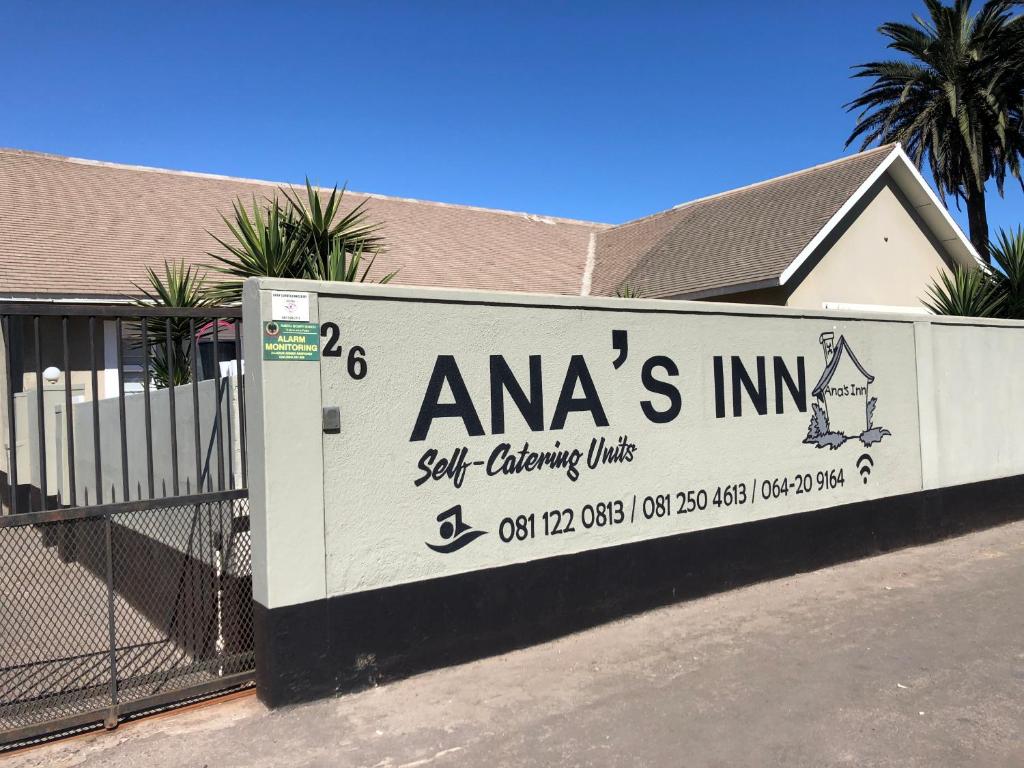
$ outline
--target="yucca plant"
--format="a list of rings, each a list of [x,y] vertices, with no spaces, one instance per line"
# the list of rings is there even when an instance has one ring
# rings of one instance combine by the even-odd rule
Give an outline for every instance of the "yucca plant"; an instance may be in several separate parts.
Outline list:
[[[192,344],[190,319],[185,317],[149,317],[144,319],[150,348],[150,376],[159,389],[191,382],[191,356]],[[186,267],[183,261],[176,264],[165,262],[162,276],[151,268],[146,268],[148,288],[134,284],[144,298],[132,300],[134,305],[144,307],[198,308],[212,306],[214,301],[210,297],[205,273],[193,266]],[[168,336],[170,341],[170,351],[168,352]]]
[[[1014,230],[1000,231],[988,249],[993,265],[970,269],[956,268],[952,275],[943,272],[927,289],[927,297],[922,301],[933,313],[943,315],[1024,319],[1024,226]]]
[[[211,286],[207,293],[210,298],[218,303],[239,303],[242,283],[246,278],[255,276],[293,278],[302,277],[306,260],[305,237],[298,233],[298,228],[291,213],[283,207],[276,196],[261,206],[253,196],[251,214],[239,199],[233,203],[233,218],[222,217],[234,240],[230,242],[210,233],[212,237],[227,251],[227,255],[212,253],[208,254],[224,266],[214,267],[227,278]]]
[[[150,373],[151,381],[156,388],[161,389],[183,385],[191,382],[191,358],[190,349],[176,343],[173,347],[169,356],[164,346],[151,348],[150,365]]]
[[[294,226],[298,237],[305,239],[309,254],[314,256],[325,265],[336,246],[353,254],[357,250],[375,253],[383,249],[384,240],[380,233],[381,224],[369,222],[365,199],[347,213],[341,214],[340,209],[345,190],[334,187],[325,203],[307,179],[305,183],[306,201],[302,201],[294,190],[281,190],[287,204],[290,218],[287,226]]]
[[[922,301],[934,314],[943,315],[981,317],[1000,317],[1004,299],[996,290],[995,286],[988,273],[979,268],[964,269],[958,266],[953,273],[942,272],[927,289],[927,297]]]
[[[282,189],[283,203],[275,196],[262,205],[252,200],[251,212],[239,201],[234,202],[232,218],[223,217],[232,236],[230,241],[211,235],[228,253],[210,253],[221,265],[216,269],[227,278],[213,285],[208,293],[220,303],[236,303],[240,300],[242,283],[247,277],[260,276],[356,282],[370,281],[369,273],[377,254],[385,247],[379,224],[368,221],[364,201],[345,214],[340,210],[345,189],[334,188],[325,201],[307,179],[305,203],[296,192]],[[391,272],[377,282],[387,282],[395,276]]]
[[[360,243],[351,248],[344,240],[333,240],[326,259],[311,259],[309,266],[309,277],[317,280],[351,282],[366,282],[377,255],[375,251],[366,256],[364,243]],[[380,278],[377,282],[385,284],[391,281],[397,273],[391,272]]]
[[[642,293],[634,286],[630,284],[623,284],[616,292],[616,297],[620,298],[629,299],[643,298]]]

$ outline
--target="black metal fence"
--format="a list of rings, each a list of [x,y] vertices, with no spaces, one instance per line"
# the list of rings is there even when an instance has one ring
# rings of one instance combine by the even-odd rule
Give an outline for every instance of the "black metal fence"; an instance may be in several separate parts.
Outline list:
[[[161,309],[120,305],[0,304],[0,329],[3,335],[3,463],[0,481],[0,749],[60,731],[102,722],[111,727],[128,714],[250,683],[254,666],[240,309]]]
[[[241,374],[241,314],[238,308],[164,308],[123,305],[12,303],[0,305],[0,327],[3,337],[4,420],[7,441],[0,493],[5,511],[12,513],[124,501],[246,487],[244,378]],[[225,441],[230,437],[237,446],[237,461],[230,464]],[[235,363],[235,375],[226,375],[221,363]]]
[[[0,625],[3,629],[5,659],[0,670],[0,743],[14,743],[100,721],[112,726],[126,714],[250,682],[253,659],[250,554],[248,532],[248,502],[241,490],[170,500],[159,506],[135,502],[65,512],[30,513],[0,518]]]

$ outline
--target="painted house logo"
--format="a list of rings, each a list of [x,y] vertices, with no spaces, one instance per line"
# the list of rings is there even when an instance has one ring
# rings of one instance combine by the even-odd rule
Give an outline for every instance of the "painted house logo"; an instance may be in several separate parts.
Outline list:
[[[812,415],[807,435],[803,442],[821,448],[837,449],[850,439],[859,439],[864,446],[869,447],[891,433],[888,429],[872,425],[878,398],[870,396],[870,386],[876,379],[860,362],[844,336],[835,339],[834,332],[825,332],[819,338],[825,357],[825,368],[813,390]]]

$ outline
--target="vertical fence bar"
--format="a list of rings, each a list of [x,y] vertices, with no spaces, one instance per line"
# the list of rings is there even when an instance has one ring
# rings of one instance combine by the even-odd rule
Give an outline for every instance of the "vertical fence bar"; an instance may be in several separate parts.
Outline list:
[[[194,443],[197,485],[194,493],[203,493],[202,470],[203,463],[202,456],[200,424],[198,378],[198,359],[199,353],[195,319],[190,317],[189,324],[191,343],[191,374],[194,426]]]
[[[238,430],[241,452],[241,488],[247,488],[247,462],[245,392],[245,379],[243,367],[242,347],[241,336],[243,329],[241,321],[235,320],[235,342],[236,376],[238,384],[238,401],[239,425]]]
[[[218,531],[215,535],[215,568],[214,572],[215,616],[215,634],[214,653],[217,661],[216,674],[221,677],[224,673],[223,651],[224,647],[223,598],[224,541],[223,534],[223,502],[217,502],[211,506],[215,507],[218,524]]]
[[[213,534],[211,525],[211,535],[214,539],[214,548],[215,582],[214,586],[216,619],[216,634],[214,652],[218,659],[222,658],[223,644],[222,603],[223,575],[223,527],[222,502],[208,505],[211,515],[216,508],[217,522],[217,534]],[[222,381],[220,367],[219,342],[219,333],[220,319],[216,317],[213,320],[213,353],[212,357],[215,377],[215,421],[217,456],[218,490],[224,490],[224,477],[223,440],[222,429],[223,423],[221,409],[221,387]],[[224,674],[221,666],[217,674]]]
[[[148,496],[151,500],[155,495],[152,426],[150,384],[150,350],[148,332],[148,320],[140,317],[141,341],[142,349],[144,393],[144,422],[146,446],[146,457],[148,492]]]
[[[202,480],[202,470],[203,466],[199,403],[199,345],[195,318],[190,318],[189,325],[191,344],[191,376],[194,428],[194,440],[197,486],[194,492],[201,493],[205,491]],[[209,504],[195,504],[194,515],[198,518],[200,531],[199,550],[206,557],[201,556],[211,570],[214,566],[214,559],[209,512]],[[215,589],[215,581],[211,582],[204,575],[201,579],[202,595],[210,595]],[[202,644],[202,657],[205,662],[209,657],[208,635]],[[206,518],[206,531],[203,535],[203,517]],[[205,566],[200,572],[204,574],[207,572]],[[209,629],[209,622],[204,624]],[[205,509],[207,515],[202,515]]]
[[[11,355],[12,339],[9,315],[2,315],[2,325],[4,337],[4,359],[7,388],[7,410],[9,451],[8,482],[11,497],[10,504],[11,514],[16,514],[18,510],[17,492],[18,482],[17,466],[16,429],[14,407],[14,383],[12,377]]]
[[[93,446],[94,452],[96,495],[95,504],[101,504],[103,500],[100,428],[98,382],[96,356],[96,316],[89,316],[90,344],[90,370],[91,376],[92,398]]]
[[[62,325],[63,358],[64,372],[65,410],[68,461],[69,499],[70,506],[77,506],[77,498],[74,435],[74,420],[72,396],[69,327],[69,316],[62,316]]]
[[[39,450],[39,461],[41,508],[44,510],[48,508],[48,495],[46,449],[45,412],[45,395],[42,371],[42,362],[40,328],[40,319],[38,315],[33,317],[33,330],[35,350],[35,375],[37,394],[37,419]]]
[[[222,381],[220,367],[219,342],[219,318],[213,318],[213,363],[215,374],[215,408],[214,428],[216,435],[218,483],[218,490],[225,490],[225,469],[223,453],[224,444],[222,431],[223,421],[221,410],[222,396],[221,387]]]
[[[122,487],[123,501],[128,501],[130,497],[126,420],[122,331],[122,319],[119,315],[115,320],[116,348],[116,360],[118,376],[119,422],[119,427],[121,447]]]
[[[116,653],[117,649],[115,619],[112,532],[112,520],[110,514],[104,515],[105,537],[106,573],[108,620],[108,635],[110,678],[110,689],[111,709],[105,723],[108,728],[116,726],[117,721],[118,690]]]
[[[165,319],[165,357],[167,376],[170,429],[173,495],[180,495],[178,459],[178,443],[177,439],[175,362],[176,350],[173,345],[171,328],[173,323],[169,317]]]

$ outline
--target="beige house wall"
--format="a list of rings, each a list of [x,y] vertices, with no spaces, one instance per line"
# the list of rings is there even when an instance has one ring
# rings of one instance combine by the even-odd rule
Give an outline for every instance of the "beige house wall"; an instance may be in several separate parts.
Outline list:
[[[922,309],[921,299],[932,279],[941,272],[949,269],[936,245],[932,242],[890,186],[883,186],[874,198],[792,292],[786,302],[787,306],[808,309],[823,309],[826,303],[839,303],[851,305],[876,305]]]

